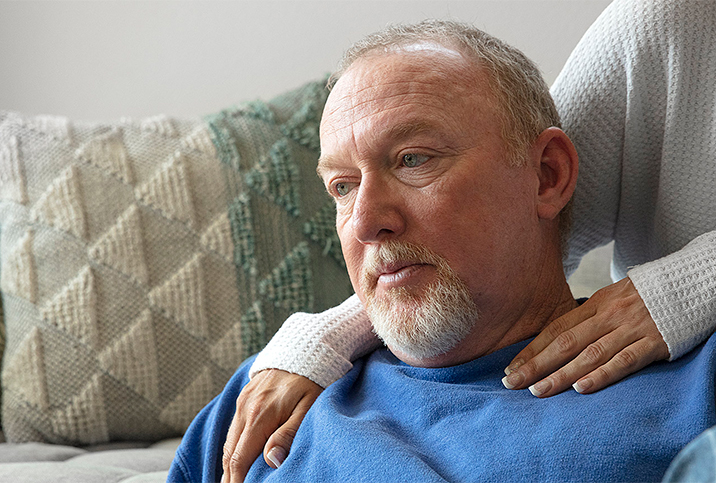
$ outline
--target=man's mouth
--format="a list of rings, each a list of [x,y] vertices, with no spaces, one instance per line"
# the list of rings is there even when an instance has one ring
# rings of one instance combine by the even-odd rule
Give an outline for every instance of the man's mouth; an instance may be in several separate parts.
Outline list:
[[[379,285],[385,288],[390,288],[402,285],[411,277],[415,275],[420,271],[427,266],[427,264],[416,262],[401,261],[384,265],[379,268],[376,273],[376,285]]]
[[[412,292],[413,290],[431,283],[443,261],[437,254],[424,247],[406,242],[389,241],[383,244],[370,246],[366,253],[363,262],[363,273],[361,277],[361,286],[365,294],[369,297],[378,292],[391,292],[395,289],[408,289]]]

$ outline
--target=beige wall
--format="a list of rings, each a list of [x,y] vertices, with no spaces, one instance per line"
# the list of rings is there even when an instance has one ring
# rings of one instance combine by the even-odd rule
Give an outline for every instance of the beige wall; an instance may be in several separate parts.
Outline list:
[[[210,113],[242,100],[271,96],[330,71],[343,50],[354,40],[391,22],[420,20],[426,17],[447,17],[469,21],[521,48],[540,64],[549,83],[553,81],[579,37],[609,2],[605,0],[360,1],[354,0],[233,1],[0,1],[0,109],[18,110],[28,114],[59,114],[86,120],[104,120],[125,116],[138,117],[162,113],[183,117]]]

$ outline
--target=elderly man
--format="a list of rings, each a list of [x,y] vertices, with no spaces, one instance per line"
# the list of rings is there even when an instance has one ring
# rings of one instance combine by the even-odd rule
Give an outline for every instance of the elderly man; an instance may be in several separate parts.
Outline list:
[[[559,128],[558,115],[538,70],[522,53],[475,29],[451,22],[436,22],[387,29],[362,41],[350,50],[338,72],[321,121],[321,157],[317,170],[337,204],[337,227],[352,283],[386,349],[377,350],[357,361],[347,376],[328,387],[315,402],[296,435],[290,455],[270,468],[260,457],[249,470],[247,480],[318,481],[646,481],[659,479],[678,449],[715,422],[714,391],[714,340],[671,365],[657,364],[618,385],[584,398],[568,392],[543,401],[503,387],[498,374],[541,328],[577,305],[566,283],[561,260],[560,226],[565,224],[563,213],[577,182],[577,154],[570,140]],[[216,481],[221,478],[223,441],[234,413],[236,396],[247,381],[251,359],[233,377],[222,394],[201,412],[187,433],[170,472],[170,481]]]

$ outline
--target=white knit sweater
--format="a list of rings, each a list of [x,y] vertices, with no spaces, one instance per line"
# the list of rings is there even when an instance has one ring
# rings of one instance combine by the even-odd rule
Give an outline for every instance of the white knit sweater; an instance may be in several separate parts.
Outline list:
[[[617,0],[604,11],[577,46],[552,88],[564,129],[575,143],[580,156],[580,178],[574,198],[574,219],[565,266],[566,274],[572,273],[588,250],[615,240],[612,276],[615,281],[629,274],[668,346],[672,360],[683,355],[713,332],[716,321],[716,115],[716,0]],[[251,373],[268,368],[278,368],[302,375],[325,387],[351,369],[351,361],[380,344],[356,295],[339,306],[317,315],[297,314],[290,317],[255,361]]]

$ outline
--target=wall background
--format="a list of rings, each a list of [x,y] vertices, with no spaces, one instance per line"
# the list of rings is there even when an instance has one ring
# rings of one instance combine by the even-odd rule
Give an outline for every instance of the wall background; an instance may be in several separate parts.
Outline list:
[[[549,84],[553,82],[576,43],[610,0],[219,0],[96,0],[72,1],[0,0],[0,109],[33,114],[54,114],[87,121],[113,120],[125,116],[139,118],[162,113],[183,118],[209,114],[244,100],[268,98],[330,72],[343,51],[354,41],[390,22],[415,21],[430,17],[464,20],[518,47],[539,64]],[[570,281],[576,296],[590,295],[594,289],[608,283],[608,247],[585,259]]]
[[[578,39],[609,2],[605,0],[463,0],[426,1],[389,0],[377,1],[359,0],[117,1],[12,1],[0,0],[0,109],[18,110],[30,114],[59,114],[82,120],[106,120],[124,116],[140,117],[162,113],[178,116],[194,116],[214,112],[238,101],[274,95],[331,71],[341,54],[352,42],[390,22],[415,21],[428,17],[452,18],[470,22],[518,47],[539,63],[549,83],[554,80]]]

